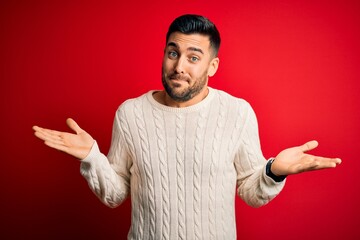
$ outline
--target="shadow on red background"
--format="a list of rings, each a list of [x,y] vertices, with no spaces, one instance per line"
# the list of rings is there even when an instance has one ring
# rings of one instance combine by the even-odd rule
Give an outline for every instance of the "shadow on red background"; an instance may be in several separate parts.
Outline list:
[[[360,239],[357,218],[360,213],[358,204],[360,164],[358,160],[360,103],[357,96],[360,92],[359,78],[360,6],[359,1],[250,1],[175,1],[135,1],[123,3],[117,1],[2,1],[0,5],[0,85],[2,170],[0,175],[1,185],[1,221],[0,230],[2,239],[63,239],[69,237],[76,239],[125,239],[130,225],[130,200],[116,209],[110,209],[101,204],[91,192],[79,173],[79,163],[68,156],[45,147],[33,135],[31,128],[34,124],[64,130],[66,117],[72,117],[96,138],[103,152],[109,149],[112,122],[116,107],[126,99],[137,96],[151,89],[161,89],[161,59],[168,25],[177,16],[184,13],[204,14],[217,24],[223,40],[220,52],[220,69],[209,85],[250,101],[257,114],[263,151],[266,157],[274,156],[284,148],[301,144],[308,140],[317,139],[321,144],[314,154],[341,157],[344,163],[337,169],[288,177],[286,188],[271,204],[259,209],[251,209],[240,200],[236,203],[238,236],[242,239]]]

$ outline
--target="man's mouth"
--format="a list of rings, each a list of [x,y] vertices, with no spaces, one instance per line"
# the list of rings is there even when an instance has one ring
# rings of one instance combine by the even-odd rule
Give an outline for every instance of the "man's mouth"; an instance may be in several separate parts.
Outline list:
[[[186,77],[182,77],[178,75],[173,75],[169,76],[169,79],[173,81],[182,81],[189,82],[189,79]]]

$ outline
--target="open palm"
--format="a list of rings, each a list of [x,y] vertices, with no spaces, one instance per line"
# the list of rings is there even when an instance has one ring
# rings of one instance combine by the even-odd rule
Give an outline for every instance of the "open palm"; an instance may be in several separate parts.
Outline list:
[[[62,132],[54,130],[42,128],[34,125],[33,129],[35,132],[35,136],[43,140],[46,145],[52,148],[62,151],[75,157],[80,159],[84,159],[89,153],[94,142],[94,140],[87,132],[80,128],[76,122],[73,119],[69,118],[65,121],[71,130],[72,129],[75,133]]]
[[[309,141],[303,145],[296,147],[289,148],[282,151],[277,155],[271,167],[271,171],[276,175],[280,176],[285,175],[295,174],[307,171],[317,170],[336,167],[342,161],[338,158],[329,158],[311,155],[306,153],[306,152],[315,148],[319,145],[317,141]]]

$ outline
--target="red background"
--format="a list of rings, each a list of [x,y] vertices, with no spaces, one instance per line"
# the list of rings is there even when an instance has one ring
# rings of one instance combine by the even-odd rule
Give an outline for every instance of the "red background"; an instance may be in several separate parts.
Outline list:
[[[358,67],[360,60],[360,1],[235,1],[175,0],[165,1],[2,1],[0,5],[0,37],[1,175],[0,235],[2,239],[125,239],[130,225],[130,200],[114,210],[106,207],[93,195],[79,173],[79,163],[70,157],[46,147],[34,137],[31,128],[34,124],[66,131],[65,118],[71,116],[98,141],[104,154],[109,150],[112,123],[116,107],[126,99],[137,96],[151,89],[161,89],[161,62],[167,27],[176,16],[185,13],[203,14],[215,22],[222,35],[220,71],[210,80],[210,86],[221,89],[249,101],[257,113],[263,152],[267,158],[275,155],[282,149],[316,138],[320,144],[313,154],[341,157],[344,163],[336,169],[290,176],[283,192],[270,205],[257,209],[250,208],[238,198],[236,202],[238,239],[360,239],[359,222],[359,164],[360,105],[358,100],[360,75]]]

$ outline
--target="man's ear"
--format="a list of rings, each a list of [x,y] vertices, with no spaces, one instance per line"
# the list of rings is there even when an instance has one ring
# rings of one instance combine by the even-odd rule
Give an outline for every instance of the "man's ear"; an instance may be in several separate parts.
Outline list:
[[[209,78],[210,77],[214,76],[217,71],[219,65],[219,61],[220,61],[218,57],[216,57],[212,59],[209,65],[208,74]]]

